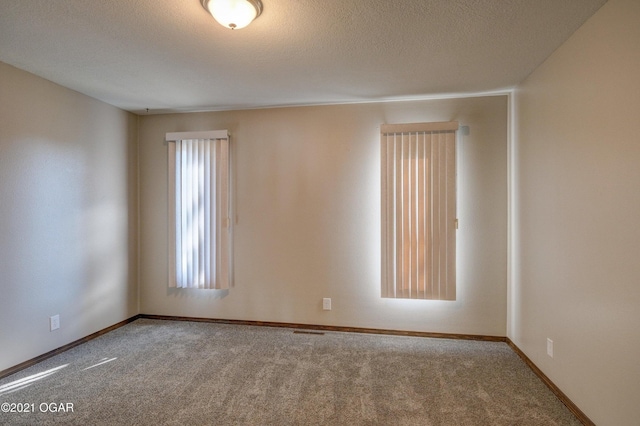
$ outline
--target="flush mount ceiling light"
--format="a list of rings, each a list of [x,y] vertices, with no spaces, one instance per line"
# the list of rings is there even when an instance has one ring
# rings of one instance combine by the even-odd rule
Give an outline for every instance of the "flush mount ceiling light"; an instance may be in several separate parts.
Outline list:
[[[233,30],[245,27],[261,14],[262,10],[262,4],[260,0],[201,0],[202,6],[222,25]]]

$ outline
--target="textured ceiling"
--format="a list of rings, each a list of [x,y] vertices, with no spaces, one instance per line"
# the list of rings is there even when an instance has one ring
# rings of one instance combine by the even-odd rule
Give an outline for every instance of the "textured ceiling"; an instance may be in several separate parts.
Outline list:
[[[452,93],[484,92],[507,88],[521,82],[603,4],[606,0],[263,0],[263,14],[247,28],[233,31],[221,27],[202,7],[199,0],[0,0],[0,60],[131,112],[194,111],[412,98]]]

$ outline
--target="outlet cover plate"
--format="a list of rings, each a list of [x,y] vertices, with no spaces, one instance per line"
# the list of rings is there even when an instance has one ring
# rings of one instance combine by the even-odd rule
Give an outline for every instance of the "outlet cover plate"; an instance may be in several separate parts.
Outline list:
[[[323,310],[331,310],[331,298],[323,298]]]
[[[50,317],[50,331],[53,331],[60,328],[60,317],[59,315],[55,315]]]

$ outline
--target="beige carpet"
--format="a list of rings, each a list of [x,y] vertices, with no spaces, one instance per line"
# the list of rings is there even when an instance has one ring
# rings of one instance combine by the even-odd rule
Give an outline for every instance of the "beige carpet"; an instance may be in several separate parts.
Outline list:
[[[0,413],[0,425],[335,425],[580,425],[577,420],[505,343],[435,339],[328,332],[323,335],[293,333],[292,329],[141,319],[13,375],[0,380],[0,403],[9,403],[11,407],[33,409],[34,413]]]

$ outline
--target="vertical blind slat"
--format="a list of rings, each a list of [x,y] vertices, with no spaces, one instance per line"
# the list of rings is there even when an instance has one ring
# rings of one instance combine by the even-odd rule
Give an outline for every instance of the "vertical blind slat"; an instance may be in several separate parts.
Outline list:
[[[178,166],[174,160],[175,158],[176,143],[169,143],[168,166],[169,186],[168,203],[170,211],[169,212],[169,233],[169,247],[176,247],[176,232],[170,232],[176,228],[176,190],[175,192],[176,184],[176,169]],[[175,256],[170,250],[168,266],[169,266],[169,286],[175,286],[176,267],[177,263]]]
[[[433,206],[431,188],[433,184],[433,165],[431,160],[432,156],[432,133],[425,133],[425,160],[428,165],[428,171],[426,174],[425,193],[426,205],[425,217],[426,235],[425,242],[426,240],[426,252],[425,256],[426,260],[425,283],[426,288],[425,297],[429,299],[433,298],[433,279],[432,274],[433,266],[433,248],[432,244],[433,238],[432,210]]]
[[[416,134],[416,156],[418,160],[416,180],[416,197],[417,201],[416,220],[417,245],[416,256],[417,279],[416,298],[424,298],[425,290],[425,242],[425,184],[424,180],[425,168],[424,142],[425,134]]]
[[[456,244],[455,237],[456,233],[455,224],[457,208],[456,199],[456,151],[455,147],[456,143],[455,133],[451,134],[447,134],[447,173],[446,177],[447,181],[447,217],[453,217],[454,221],[448,221],[448,225],[451,229],[447,234],[447,252],[446,254],[448,259],[455,259],[455,254]],[[455,262],[447,262],[447,282],[456,282],[456,275]],[[456,285],[447,287],[446,299],[452,300],[456,298]]]
[[[211,169],[212,165],[211,160],[211,143],[205,143],[203,147],[204,148],[203,157],[204,162],[203,173],[203,180],[204,192],[201,207],[203,211],[203,239],[205,242],[210,239],[211,229],[211,210],[210,206],[211,202],[211,192],[213,187],[211,185]],[[212,262],[208,261],[205,261],[203,272],[203,282],[211,282],[211,274]],[[203,258],[207,260],[211,258],[211,244],[204,244],[203,250],[204,248]]]
[[[228,212],[228,192],[229,184],[228,180],[229,176],[228,169],[228,162],[224,161],[219,164],[220,174],[220,186],[222,189],[219,193],[221,198],[220,203],[220,207],[221,213],[219,214],[220,228],[220,247],[229,247],[229,231],[230,223],[228,214],[222,214],[222,212]],[[219,250],[220,254],[220,264],[229,265],[229,250]],[[228,158],[228,143],[219,144],[220,150],[220,158]],[[229,282],[229,267],[220,269],[221,282]]]
[[[400,138],[394,138],[395,152],[395,161],[396,191],[393,193],[397,194],[394,201],[395,207],[393,214],[395,219],[396,225],[394,229],[394,233],[396,240],[395,246],[394,244],[396,260],[395,265],[396,273],[394,291],[395,297],[403,297],[402,287],[404,266],[403,261],[403,245],[402,241],[403,231],[402,212],[403,200],[402,196],[403,192],[403,176],[401,164],[402,150],[401,135]]]

